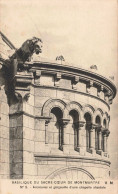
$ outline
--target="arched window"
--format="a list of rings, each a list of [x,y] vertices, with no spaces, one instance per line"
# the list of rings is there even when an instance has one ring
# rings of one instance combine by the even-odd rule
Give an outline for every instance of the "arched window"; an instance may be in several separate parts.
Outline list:
[[[71,135],[70,142],[74,148],[75,149],[76,149],[79,143],[78,140],[79,142],[79,130],[78,126],[79,128],[78,124],[79,120],[79,115],[77,111],[76,110],[72,110],[69,112],[70,118],[70,125],[69,123],[70,129],[70,133]]]
[[[50,115],[52,119],[51,120],[48,127],[48,134],[47,132],[48,138],[48,143],[50,144],[51,148],[57,149],[55,148],[62,150],[63,140],[63,129],[61,125],[61,120],[63,116],[62,110],[60,108],[56,107],[54,107],[53,109],[52,107],[51,113]]]
[[[91,121],[91,117],[90,113],[86,112],[88,113],[85,113],[84,117],[86,122],[86,147],[89,148],[90,148],[90,135]]]
[[[95,149],[98,150],[99,148],[99,144],[102,144],[98,141],[102,141],[98,139],[100,138],[99,134],[99,128],[101,124],[101,121],[100,116],[97,115],[95,121],[96,125],[97,123],[97,128],[95,130]]]
[[[104,119],[103,122],[103,127],[106,128],[106,119]]]
[[[101,123],[100,116],[96,116],[96,121],[95,119],[96,124],[100,125]]]

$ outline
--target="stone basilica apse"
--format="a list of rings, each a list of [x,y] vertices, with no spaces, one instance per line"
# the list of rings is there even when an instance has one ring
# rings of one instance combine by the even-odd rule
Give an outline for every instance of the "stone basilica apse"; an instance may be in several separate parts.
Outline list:
[[[110,161],[108,149],[108,145],[110,133],[109,123],[110,121],[110,107],[116,94],[116,87],[109,79],[95,72],[86,69],[64,64],[60,64],[56,61],[50,62],[37,57],[32,60],[20,61],[13,53],[18,53],[17,51],[10,41],[1,33],[0,64],[1,62],[0,77],[0,82],[1,86],[0,93],[0,149],[1,153],[0,164],[0,177],[3,178],[20,179],[24,178],[45,179],[67,179],[84,180],[108,178],[110,175]],[[6,63],[6,57],[11,59],[10,63]],[[31,52],[38,54],[36,49],[39,48],[36,44],[35,51]],[[10,67],[7,72],[8,65]],[[10,58],[10,53],[12,57]]]

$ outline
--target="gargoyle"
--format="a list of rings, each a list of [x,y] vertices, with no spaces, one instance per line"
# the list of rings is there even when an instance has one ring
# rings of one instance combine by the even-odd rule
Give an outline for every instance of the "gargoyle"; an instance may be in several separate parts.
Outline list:
[[[34,53],[38,54],[42,52],[42,40],[38,38],[34,37],[33,38],[25,41],[20,48],[16,50],[14,54],[10,57],[8,58],[10,59],[5,60],[4,65],[7,69],[8,71],[9,69],[12,74],[17,74],[15,73],[18,69],[18,71],[22,71],[23,70],[27,67],[28,70],[30,68],[29,64],[25,66],[25,62],[27,62],[31,61],[31,58]]]
[[[21,71],[28,70],[32,67],[29,62],[31,61],[31,58],[34,53],[38,54],[42,52],[42,40],[38,38],[34,37],[31,39],[25,41],[19,49],[16,49],[8,39],[1,33],[0,34],[2,36],[2,40],[13,50],[14,50],[14,52],[11,56],[6,59],[3,59],[1,55],[0,58],[0,59],[2,67],[0,70],[0,74],[2,81],[1,87],[3,85],[5,85],[5,90],[7,95],[9,96],[14,95],[15,81],[15,79],[14,78],[18,71]]]

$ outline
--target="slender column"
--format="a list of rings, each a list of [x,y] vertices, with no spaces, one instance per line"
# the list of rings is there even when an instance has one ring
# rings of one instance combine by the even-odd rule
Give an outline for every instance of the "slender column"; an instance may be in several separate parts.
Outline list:
[[[89,145],[90,149],[93,149],[94,147],[93,135],[94,131],[92,127],[89,132],[90,136],[89,137]]]
[[[68,143],[68,138],[66,136],[66,129],[67,125],[69,122],[69,120],[67,119],[63,119],[63,145],[67,145]]]
[[[103,151],[106,152],[107,152],[107,140],[110,133],[111,132],[107,129],[106,128],[103,132]]]
[[[83,125],[84,127],[85,122],[81,121],[78,122],[77,136],[77,148],[80,148],[82,145],[81,141],[82,135],[81,136],[82,130]]]
[[[102,150],[101,143],[102,139],[101,134],[102,136],[101,130],[99,130],[98,133],[98,150]]]
[[[92,154],[94,149],[95,151],[95,133],[96,125],[92,124],[90,124],[89,127],[89,148],[92,152]]]
[[[106,134],[104,134],[103,137],[103,151],[106,152]]]
[[[55,86],[58,87],[59,87],[59,82],[61,78],[61,73],[57,73],[55,76]]]
[[[60,148],[62,151],[65,146],[65,150],[66,148],[69,143],[69,137],[67,133],[66,134],[66,130],[67,124],[68,124],[70,120],[68,119],[61,119],[60,121],[61,131],[60,136],[61,140],[60,138],[61,142]]]

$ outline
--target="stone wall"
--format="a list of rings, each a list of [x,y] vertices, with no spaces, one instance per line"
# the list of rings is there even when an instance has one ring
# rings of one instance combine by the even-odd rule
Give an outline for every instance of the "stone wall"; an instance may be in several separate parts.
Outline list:
[[[0,178],[9,178],[9,105],[8,107],[7,97],[5,93],[4,87],[3,86],[0,90]]]
[[[43,67],[44,69],[38,69],[35,67],[30,70],[30,72],[18,72],[15,78],[14,96],[9,97],[9,105],[8,107],[6,94],[1,89],[0,91],[2,95],[0,103],[1,105],[1,140],[1,152],[3,156],[1,159],[1,173],[1,177],[20,178],[39,178],[37,179],[46,178],[57,179],[61,178],[94,179],[99,179],[109,177],[109,170],[110,164],[107,146],[110,131],[108,131],[110,119],[109,112],[111,103],[113,98],[114,92],[105,82],[106,82],[103,77],[104,83],[100,80],[94,79],[88,75],[78,75],[71,72],[64,71],[64,67],[58,72],[53,69]],[[4,158],[5,151],[6,153]]]

